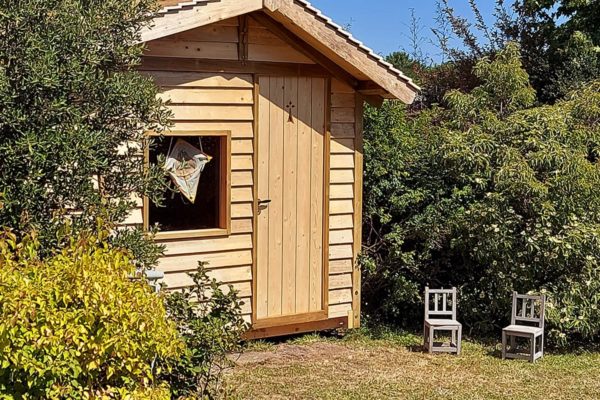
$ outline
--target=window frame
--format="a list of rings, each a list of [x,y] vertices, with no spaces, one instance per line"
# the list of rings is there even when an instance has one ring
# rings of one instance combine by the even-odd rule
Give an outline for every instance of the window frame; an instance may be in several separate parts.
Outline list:
[[[220,137],[221,141],[220,168],[221,166],[219,217],[219,228],[198,229],[175,231],[158,232],[155,237],[157,240],[186,239],[209,237],[227,236],[231,235],[231,165],[232,157],[231,148],[232,142],[230,130],[201,130],[179,131],[175,130],[161,133],[151,132],[146,133],[150,137]],[[143,229],[147,232],[150,228],[150,199],[146,196],[143,200]],[[147,146],[145,150],[145,165],[148,166],[150,162],[150,150]]]

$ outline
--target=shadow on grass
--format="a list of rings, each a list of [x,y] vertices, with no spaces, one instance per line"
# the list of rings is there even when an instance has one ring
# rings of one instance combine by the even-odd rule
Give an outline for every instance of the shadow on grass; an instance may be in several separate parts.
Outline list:
[[[385,325],[372,325],[350,330],[337,330],[299,334],[282,337],[272,338],[246,342],[245,351],[267,351],[275,349],[279,345],[283,344],[300,345],[306,345],[326,341],[341,344],[351,344],[369,347],[385,345],[395,347],[402,347],[413,353],[424,353],[422,332],[418,330],[407,330]],[[484,354],[497,359],[501,359],[501,340],[499,332],[498,337],[492,336],[479,336],[467,334],[463,336],[463,342],[478,346],[484,350]],[[575,343],[567,347],[559,348],[546,343],[545,354],[559,356],[568,355],[573,356],[600,353],[600,343]]]

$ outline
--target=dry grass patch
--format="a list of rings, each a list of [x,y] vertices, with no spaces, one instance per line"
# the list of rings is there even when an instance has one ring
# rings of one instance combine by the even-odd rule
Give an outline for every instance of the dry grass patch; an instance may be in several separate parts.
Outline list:
[[[473,399],[600,399],[600,354],[594,353],[559,355],[550,354],[536,364],[517,361],[501,361],[494,347],[465,342],[463,356],[441,355],[430,356],[417,350],[421,339],[411,335],[392,335],[376,338],[363,334],[353,334],[340,340],[312,335],[274,345],[263,343],[255,344],[238,359],[236,367],[227,379],[239,397],[246,399]]]

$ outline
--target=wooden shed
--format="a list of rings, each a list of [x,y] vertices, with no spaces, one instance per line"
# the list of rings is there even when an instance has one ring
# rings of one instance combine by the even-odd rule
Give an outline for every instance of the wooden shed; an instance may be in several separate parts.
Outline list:
[[[360,271],[355,267],[361,243],[362,159],[362,118],[364,101],[379,106],[385,98],[412,102],[419,87],[304,0],[162,0],[163,9],[155,16],[153,27],[142,34],[147,47],[141,70],[154,78],[173,112],[175,125],[147,156],[167,154],[178,141],[192,145],[213,157],[203,170],[194,204],[169,193],[165,207],[156,207],[146,199],[131,215],[128,224],[160,225],[162,229],[156,238],[166,245],[166,254],[159,266],[169,287],[178,289],[192,283],[186,272],[195,270],[198,261],[206,262],[211,276],[236,288],[245,302],[243,314],[253,327],[248,336],[253,338],[360,325]]]

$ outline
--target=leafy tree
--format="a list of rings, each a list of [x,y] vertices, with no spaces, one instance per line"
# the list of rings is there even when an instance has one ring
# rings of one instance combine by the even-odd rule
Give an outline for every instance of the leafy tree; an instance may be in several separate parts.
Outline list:
[[[156,98],[157,89],[151,80],[135,72],[143,48],[138,43],[141,29],[148,24],[155,5],[155,0],[32,0],[24,1],[0,0],[0,175],[0,225],[12,229],[19,234],[36,229],[45,248],[57,247],[56,234],[66,216],[70,217],[74,230],[93,225],[99,216],[109,223],[123,222],[133,204],[132,195],[147,195],[156,200],[162,173],[155,167],[145,170],[140,150],[150,144],[144,137],[144,130],[160,130],[169,115]],[[123,242],[135,243],[134,237],[125,235]]]
[[[450,25],[452,33],[463,42],[463,48],[450,48],[448,33],[441,28],[434,29],[443,50],[455,61],[467,62],[476,60],[484,56],[493,56],[509,42],[517,42],[521,46],[523,63],[537,92],[539,100],[544,103],[552,103],[588,82],[600,77],[600,34],[597,27],[600,22],[600,4],[596,1],[562,0],[516,0],[510,8],[505,0],[496,0],[495,22],[491,25],[485,22],[476,0],[468,0],[476,22],[471,23],[465,18],[456,14],[448,0],[440,0],[438,21]]]
[[[531,73],[533,85],[540,91],[540,98],[544,101],[553,101],[566,95],[569,91],[580,87],[585,83],[600,77],[600,34],[598,28],[600,21],[600,4],[596,1],[561,0],[546,0],[542,1],[520,0],[513,6],[519,16],[507,25],[506,33],[510,39],[517,40],[521,43],[526,67]]]
[[[600,81],[590,84],[554,105],[534,107],[536,96],[520,60],[518,46],[510,44],[492,59],[484,58],[477,63],[473,73],[482,83],[470,92],[451,91],[446,95],[446,108],[432,108],[410,121],[401,117],[389,122],[390,117],[400,112],[397,106],[390,105],[378,114],[371,111],[367,119],[365,154],[368,174],[376,174],[380,180],[366,179],[365,235],[367,242],[364,258],[367,309],[379,316],[396,320],[400,314],[410,321],[420,310],[419,294],[423,285],[444,286],[457,285],[461,291],[461,315],[469,327],[480,332],[489,332],[506,322],[510,306],[510,291],[546,291],[552,296],[550,318],[553,336],[559,340],[596,338],[600,332],[598,308],[600,300],[595,294],[600,257],[599,237],[600,233],[600,167],[598,163],[600,136]]]

